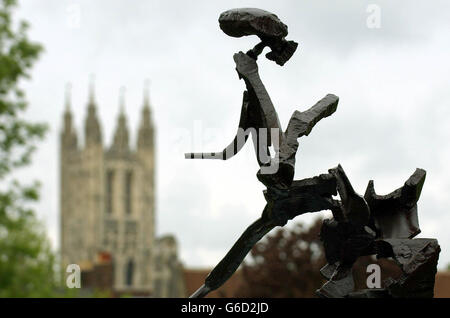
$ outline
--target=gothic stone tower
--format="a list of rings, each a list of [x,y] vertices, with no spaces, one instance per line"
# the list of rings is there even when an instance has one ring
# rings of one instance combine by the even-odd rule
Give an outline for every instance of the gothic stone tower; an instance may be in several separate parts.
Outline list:
[[[108,254],[112,257],[114,290],[121,292],[151,293],[153,284],[152,269],[154,238],[155,189],[154,180],[155,167],[154,154],[154,132],[147,88],[145,91],[141,122],[138,133],[137,145],[135,150],[130,147],[127,123],[123,98],[112,145],[108,147],[103,147],[101,128],[97,115],[93,87],[91,83],[87,117],[84,124],[84,146],[79,144],[72,120],[70,105],[70,98],[66,92],[66,109],[64,115],[64,124],[60,138],[61,186],[60,208],[61,212],[61,252],[63,265],[70,264],[79,264],[82,269],[87,268],[96,262],[98,255]]]

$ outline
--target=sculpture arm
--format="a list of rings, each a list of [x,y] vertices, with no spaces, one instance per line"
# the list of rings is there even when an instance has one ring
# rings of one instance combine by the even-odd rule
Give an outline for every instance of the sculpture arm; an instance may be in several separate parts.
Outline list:
[[[265,193],[267,204],[264,209],[261,217],[248,227],[225,256],[211,272],[205,280],[205,284],[192,295],[191,298],[200,298],[205,296],[210,292],[222,286],[233,274],[256,243],[277,226],[282,226],[286,224],[288,220],[292,219],[299,215],[310,212],[316,212],[333,208],[335,203],[332,199],[332,195],[336,195],[336,182],[332,175],[328,174],[324,174],[317,177],[296,181],[291,190],[287,192],[268,191]]]
[[[186,153],[185,156],[186,159],[211,159],[226,160],[231,158],[235,155],[242,149],[246,142],[248,138],[248,131],[247,131],[249,123],[248,122],[248,92],[244,91],[243,97],[243,101],[241,109],[240,122],[239,120],[238,130],[233,140],[222,152],[202,153]]]
[[[222,286],[234,273],[240,265],[245,257],[257,242],[276,226],[272,220],[266,220],[260,218],[248,227],[222,260],[220,262],[211,272],[206,279],[204,285],[193,294],[190,298],[201,298],[205,296],[210,292]]]
[[[295,111],[290,120],[285,133],[285,138],[280,148],[280,163],[290,165],[294,170],[295,164],[295,156],[297,152],[299,144],[297,139],[303,136],[308,136],[316,124],[322,119],[331,115],[336,111],[339,99],[338,97],[332,94],[328,94],[309,109],[303,112]]]

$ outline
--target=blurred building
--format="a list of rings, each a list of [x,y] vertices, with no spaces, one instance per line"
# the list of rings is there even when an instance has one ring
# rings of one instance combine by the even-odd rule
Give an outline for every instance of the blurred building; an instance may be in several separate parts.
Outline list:
[[[148,91],[144,93],[142,112],[136,147],[130,145],[129,135],[123,97],[112,144],[105,147],[97,112],[93,86],[90,87],[87,117],[84,123],[84,141],[79,143],[77,132],[73,124],[69,93],[66,97],[66,109],[64,115],[64,124],[60,138],[60,172],[61,252],[63,266],[70,264],[78,264],[82,270],[82,287],[85,291],[82,295],[88,295],[96,290],[107,291],[113,296],[127,295],[161,297],[187,297],[196,291],[203,283],[211,269],[184,269],[179,261],[177,242],[173,236],[155,237],[155,167],[154,126],[152,121]],[[237,271],[222,287],[211,293],[207,297],[235,297],[244,284],[244,278],[241,271]],[[450,297],[450,273],[440,272],[436,274],[435,297]]]
[[[63,266],[70,264],[79,264],[82,270],[82,285],[92,288],[110,289],[117,294],[164,296],[168,294],[174,297],[181,296],[172,285],[176,285],[176,273],[177,255],[175,239],[155,239],[155,167],[154,126],[152,122],[148,91],[145,91],[140,124],[135,148],[131,146],[123,96],[121,98],[120,113],[118,117],[113,141],[110,146],[105,146],[100,123],[97,114],[93,85],[91,84],[87,109],[87,116],[84,123],[84,143],[78,143],[78,135],[73,124],[69,93],[66,93],[66,107],[60,141],[61,196],[60,200],[61,222],[61,253]]]
[[[450,272],[448,271],[443,271],[441,272],[436,273],[435,286],[434,292],[435,292],[434,298],[450,298]]]
[[[154,294],[160,297],[170,298],[179,297],[186,297],[185,283],[183,275],[183,267],[178,259],[177,244],[175,238],[172,236],[165,236],[158,239],[155,246],[154,278]]]

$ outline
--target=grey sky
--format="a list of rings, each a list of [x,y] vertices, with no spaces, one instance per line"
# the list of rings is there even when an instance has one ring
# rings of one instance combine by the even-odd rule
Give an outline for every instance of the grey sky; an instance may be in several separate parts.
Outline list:
[[[283,68],[265,59],[259,59],[261,77],[277,109],[284,128],[294,110],[304,110],[330,92],[341,98],[337,112],[317,125],[309,137],[300,140],[296,178],[320,174],[341,163],[358,192],[363,193],[369,180],[373,178],[378,193],[385,194],[401,186],[417,167],[426,169],[428,174],[419,204],[419,218],[423,237],[438,237],[442,248],[440,267],[450,263],[449,198],[447,192],[450,187],[449,109],[450,39],[449,3],[442,1],[297,1],[138,1],[98,0],[94,1],[22,0],[19,15],[32,23],[30,36],[44,45],[47,50],[34,69],[32,80],[24,84],[30,103],[27,118],[50,123],[51,131],[35,156],[33,165],[19,174],[25,179],[35,178],[42,181],[42,200],[36,208],[48,227],[50,237],[57,248],[59,235],[58,190],[59,167],[58,144],[64,105],[64,87],[66,82],[72,82],[72,107],[79,132],[85,118],[89,74],[95,73],[97,102],[105,140],[109,143],[116,123],[120,86],[127,86],[126,105],[131,136],[134,143],[142,102],[143,81],[150,77],[153,118],[157,127],[158,166],[157,185],[157,233],[175,233],[179,243],[183,262],[189,266],[211,266],[217,263],[245,228],[259,216],[264,206],[263,187],[256,179],[257,166],[251,146],[247,145],[239,155],[227,162],[184,160],[184,151],[219,151],[231,141],[237,127],[244,84],[238,79],[232,57],[233,53],[250,49],[257,42],[257,38],[230,39],[219,29],[217,19],[222,11],[236,7],[257,7],[274,12],[289,26],[289,38],[300,43],[299,50]],[[378,4],[381,10],[381,29],[369,29],[366,24],[368,4]],[[313,216],[298,217],[310,223]],[[76,14],[80,11],[78,26]]]

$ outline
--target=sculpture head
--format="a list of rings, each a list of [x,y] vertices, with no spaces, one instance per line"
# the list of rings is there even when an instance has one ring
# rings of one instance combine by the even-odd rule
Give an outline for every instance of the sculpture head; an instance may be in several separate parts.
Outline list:
[[[266,46],[270,47],[271,51],[265,55],[270,60],[275,61],[278,65],[283,66],[291,57],[297,49],[298,43],[284,39],[288,33],[288,28],[276,15],[261,9],[253,8],[242,8],[238,9],[232,9],[224,12],[220,15],[219,20],[220,28],[228,35],[234,37],[241,37],[251,35],[256,35],[261,39],[261,43],[257,45],[254,49],[247,53],[256,58]]]

